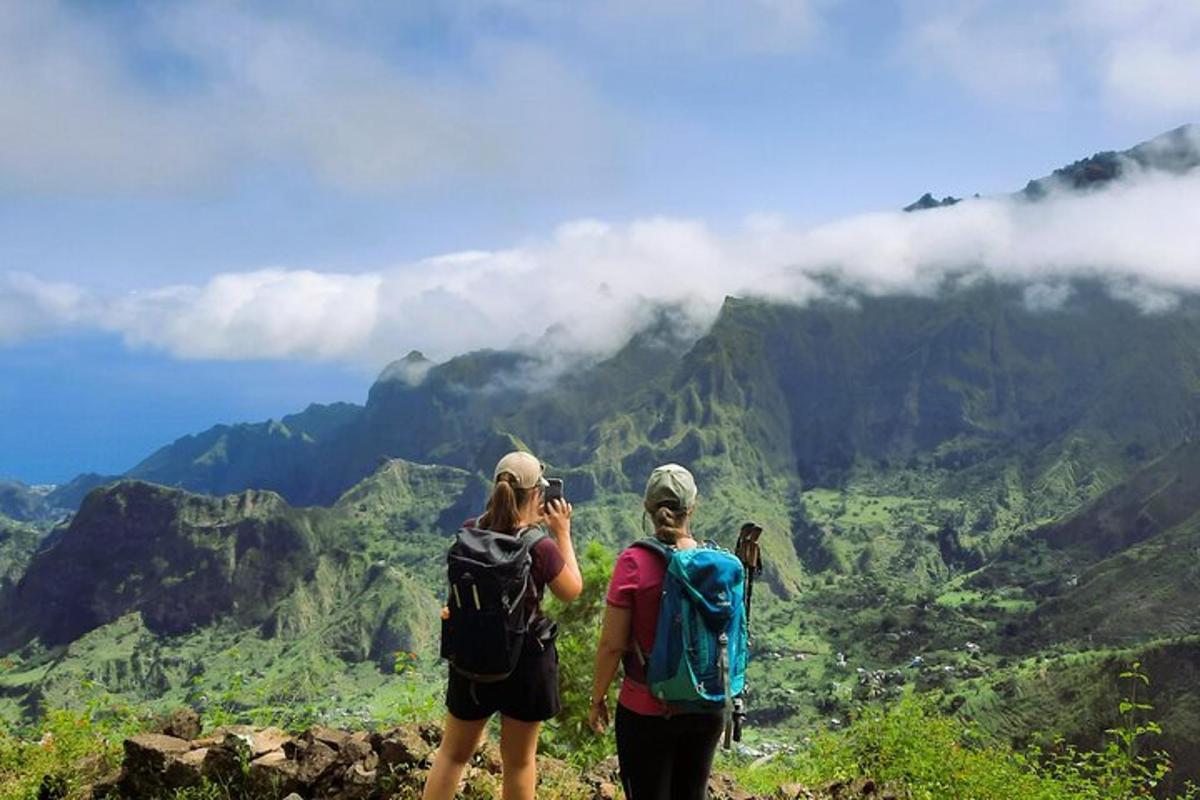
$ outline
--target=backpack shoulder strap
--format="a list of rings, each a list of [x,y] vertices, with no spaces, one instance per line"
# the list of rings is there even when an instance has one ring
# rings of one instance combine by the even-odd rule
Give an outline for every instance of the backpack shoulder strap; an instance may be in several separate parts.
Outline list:
[[[545,539],[550,538],[550,534],[544,527],[538,526],[531,526],[521,530],[518,537],[525,552],[531,552],[534,546]]]
[[[635,547],[653,552],[660,556],[665,561],[669,561],[672,555],[676,552],[676,548],[652,537],[648,537],[634,541],[630,546]]]
[[[630,665],[626,663],[626,676],[637,683],[646,684],[646,672],[649,659],[648,655],[639,644],[635,635],[631,632],[631,650],[636,659],[637,669],[636,674],[630,669]],[[653,537],[647,537],[633,542],[630,547],[642,549],[654,553],[662,559],[664,563],[668,563],[677,550],[674,546],[669,545]]]

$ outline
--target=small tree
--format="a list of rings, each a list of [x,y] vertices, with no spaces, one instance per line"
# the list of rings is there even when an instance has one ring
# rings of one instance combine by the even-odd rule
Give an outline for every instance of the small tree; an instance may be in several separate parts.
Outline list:
[[[612,552],[593,540],[584,549],[580,563],[584,586],[582,594],[573,602],[566,604],[550,598],[547,611],[560,624],[557,643],[562,711],[548,726],[548,735],[542,737],[542,744],[549,753],[582,765],[596,762],[613,753],[613,744],[610,736],[597,736],[588,725],[594,661],[605,605],[605,597],[614,562]]]

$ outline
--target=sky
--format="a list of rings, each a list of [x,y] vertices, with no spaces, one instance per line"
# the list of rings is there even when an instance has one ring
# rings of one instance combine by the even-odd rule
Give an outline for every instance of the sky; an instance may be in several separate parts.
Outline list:
[[[1033,212],[1003,195],[1097,150],[1123,149],[1200,118],[1200,4],[1185,0],[477,0],[233,2],[229,0],[15,0],[0,6],[0,477],[59,483],[81,472],[123,472],[163,443],[218,423],[277,418],[314,402],[361,401],[383,365],[417,347],[438,360],[482,346],[550,349],[561,366],[610,353],[664,299],[684,304],[699,331],[727,293],[754,293],[801,302],[817,293],[812,274],[835,268],[869,291],[913,291],[964,265],[1031,284],[1030,303],[1054,302],[1071,275],[1099,274],[1149,313],[1171,306],[1172,292],[1200,290],[1198,180],[1141,173],[1097,197],[1053,199]],[[896,212],[925,191],[982,199],[918,216]]]

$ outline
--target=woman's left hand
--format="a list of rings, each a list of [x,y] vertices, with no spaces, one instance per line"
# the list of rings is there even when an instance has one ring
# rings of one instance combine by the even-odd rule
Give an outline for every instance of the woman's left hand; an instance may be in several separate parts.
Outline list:
[[[596,734],[604,734],[609,724],[609,713],[606,698],[592,704],[589,714],[589,725]]]

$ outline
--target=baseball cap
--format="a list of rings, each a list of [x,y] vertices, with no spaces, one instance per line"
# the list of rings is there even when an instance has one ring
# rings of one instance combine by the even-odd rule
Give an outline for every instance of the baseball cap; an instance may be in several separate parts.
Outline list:
[[[535,457],[529,453],[521,451],[513,451],[501,458],[496,467],[494,477],[497,481],[503,473],[509,473],[516,479],[514,485],[521,489],[531,489],[538,486],[545,487],[548,483],[543,476],[545,469],[544,465]]]
[[[678,511],[689,511],[695,506],[698,493],[693,475],[685,468],[677,464],[671,463],[654,468],[646,485],[644,507],[651,512],[664,504]]]

